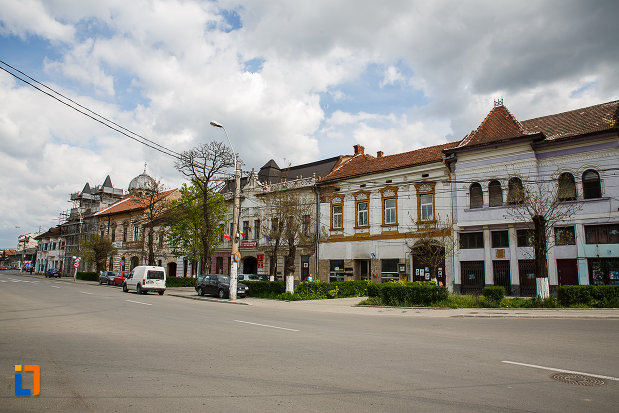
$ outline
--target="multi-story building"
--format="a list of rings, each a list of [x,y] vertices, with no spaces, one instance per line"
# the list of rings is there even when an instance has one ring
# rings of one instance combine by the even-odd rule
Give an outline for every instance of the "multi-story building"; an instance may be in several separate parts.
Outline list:
[[[299,224],[299,234],[293,243],[295,248],[294,279],[300,281],[316,273],[316,250],[317,246],[316,215],[317,181],[328,174],[350,156],[339,156],[311,163],[288,167],[281,169],[274,160],[270,160],[256,173],[253,169],[248,177],[241,179],[241,190],[239,228],[240,237],[239,247],[242,257],[238,273],[270,275],[274,279],[281,279],[284,274],[284,265],[290,252],[288,239],[274,235],[279,224],[291,214],[286,208],[295,208],[295,219],[303,221]],[[222,238],[222,242],[211,261],[210,272],[229,274],[232,241]],[[232,236],[234,182],[229,182],[224,189],[224,194],[228,207],[225,231]],[[291,202],[289,197],[294,197],[296,201]]]
[[[60,226],[52,227],[52,228],[34,238],[38,241],[38,250],[35,271],[38,272],[43,273],[49,269],[54,269],[54,268],[62,270],[64,259],[64,251],[65,247],[64,243],[64,239],[61,235],[61,230]]]
[[[149,256],[152,252],[153,264],[167,267],[168,276],[177,276],[177,258],[172,255],[170,249],[165,242],[164,222],[160,220],[164,210],[168,207],[171,201],[180,197],[180,192],[176,189],[168,190],[151,196],[147,194],[154,180],[144,172],[132,180],[129,186],[129,195],[116,203],[95,213],[94,216],[97,220],[97,231],[102,236],[109,237],[117,251],[116,255],[108,258],[107,269],[111,271],[121,271],[132,270],[136,265],[149,265]]]
[[[455,230],[459,241],[458,261],[455,266],[454,290],[464,292],[479,292],[484,285],[502,285],[512,295],[535,295],[537,291],[531,233],[533,216],[542,216],[552,228],[549,233],[547,263],[550,292],[559,285],[574,284],[619,284],[619,168],[619,101],[611,102],[519,122],[500,101],[496,104],[476,130],[463,139],[458,146],[444,150],[452,172],[452,200],[454,211]],[[532,206],[528,219],[521,212]],[[552,207],[560,216],[552,216]],[[523,200],[526,193],[535,195]]]
[[[73,207],[69,210],[61,213],[60,218],[61,237],[63,238],[65,247],[62,266],[64,275],[69,275],[73,268],[73,257],[79,255],[80,242],[88,235],[96,233],[97,227],[97,219],[95,214],[99,209],[107,207],[123,198],[124,194],[123,189],[113,187],[109,174],[103,184],[92,188],[86,183],[82,191],[71,194],[70,199],[73,203]],[[81,260],[78,270],[83,271],[94,270],[94,265]]]
[[[440,284],[449,286],[453,284],[451,268],[452,255],[447,240],[451,238],[451,198],[449,192],[449,172],[443,161],[443,149],[454,147],[457,143],[445,144],[387,156],[379,151],[375,157],[364,153],[363,146],[355,145],[354,156],[342,164],[318,182],[320,193],[320,219],[321,235],[319,249],[319,278],[324,281],[339,281],[364,279],[379,282],[400,279],[412,281],[435,279]],[[419,254],[422,243],[429,244],[437,258],[431,263]]]

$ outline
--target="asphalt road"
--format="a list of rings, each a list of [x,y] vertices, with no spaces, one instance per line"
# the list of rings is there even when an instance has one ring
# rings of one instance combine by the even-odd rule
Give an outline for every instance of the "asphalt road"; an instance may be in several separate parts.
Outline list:
[[[117,287],[35,278],[5,271],[0,273],[0,363],[3,379],[0,388],[0,412],[191,412],[198,411],[221,412],[355,412],[442,411],[465,412],[549,412],[616,411],[619,404],[619,319],[413,318],[393,314],[375,315],[309,312],[301,307],[235,305],[221,302],[189,300],[170,296],[126,294]],[[38,364],[41,369],[41,390],[39,396],[14,396],[15,365]],[[603,385],[588,386],[559,382],[550,377],[557,372],[546,368],[574,371],[605,377]],[[23,388],[32,388],[32,373],[24,372]]]

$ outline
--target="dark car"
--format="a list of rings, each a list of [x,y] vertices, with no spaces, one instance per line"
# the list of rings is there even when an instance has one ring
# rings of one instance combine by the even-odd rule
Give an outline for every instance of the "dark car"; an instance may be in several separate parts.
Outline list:
[[[45,277],[48,278],[46,277],[52,278],[52,277],[56,278],[60,278],[61,277],[61,273],[60,269],[54,268],[50,269],[45,272]]]
[[[103,271],[100,275],[99,280],[99,284],[115,285],[114,284],[114,278],[116,275],[116,273],[112,271]]]
[[[226,275],[205,274],[198,277],[196,281],[195,289],[198,295],[202,296],[206,294],[213,295],[223,298],[229,297],[230,277]],[[245,297],[249,288],[245,284],[237,283],[237,297]]]

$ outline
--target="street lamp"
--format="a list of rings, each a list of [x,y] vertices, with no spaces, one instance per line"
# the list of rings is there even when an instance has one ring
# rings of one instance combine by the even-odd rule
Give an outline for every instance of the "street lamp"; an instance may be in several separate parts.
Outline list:
[[[231,301],[235,301],[237,297],[237,283],[238,263],[240,260],[238,230],[239,219],[238,212],[240,209],[240,178],[241,166],[238,160],[235,152],[226,130],[224,126],[214,121],[210,121],[211,126],[223,129],[234,156],[235,168],[235,188],[234,199],[233,218],[232,239],[231,264],[229,290],[229,298]]]

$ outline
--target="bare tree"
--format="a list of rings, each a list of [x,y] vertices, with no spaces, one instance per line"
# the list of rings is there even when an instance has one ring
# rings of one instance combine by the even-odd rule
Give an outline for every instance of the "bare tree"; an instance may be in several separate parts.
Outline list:
[[[548,251],[555,245],[554,229],[557,224],[566,221],[582,208],[582,203],[569,193],[569,189],[566,189],[553,180],[549,181],[537,180],[523,186],[520,180],[510,180],[507,199],[509,206],[505,218],[510,217],[516,221],[526,224],[532,233],[530,241],[534,251],[534,264],[537,283],[537,294],[542,298],[549,297],[548,270],[547,257]]]
[[[312,217],[313,205],[308,193],[293,181],[271,185],[268,192],[261,197],[265,206],[263,215],[270,224],[263,227],[263,231],[269,243],[268,254],[270,259],[269,272],[274,277],[276,272],[275,264],[280,251],[285,248],[284,261],[284,273],[287,291],[292,292],[294,276],[296,269],[295,263],[298,247],[311,247],[315,239],[313,232]]]
[[[450,256],[456,251],[456,245],[452,230],[453,224],[449,219],[437,215],[436,221],[430,223],[422,221],[414,220],[414,226],[411,231],[415,234],[415,239],[408,239],[406,242],[417,263],[429,267],[433,276],[437,273],[439,268],[445,268],[445,257]]]
[[[227,145],[220,142],[211,142],[183,152],[175,165],[176,169],[190,180],[192,186],[196,188],[198,197],[200,196],[203,221],[205,227],[201,234],[200,244],[202,248],[201,261],[201,268],[206,268],[211,258],[214,249],[209,241],[219,234],[221,222],[215,222],[209,213],[209,207],[212,203],[212,198],[217,196],[225,183],[235,181],[227,181],[221,178],[226,171],[234,167],[234,155]]]

